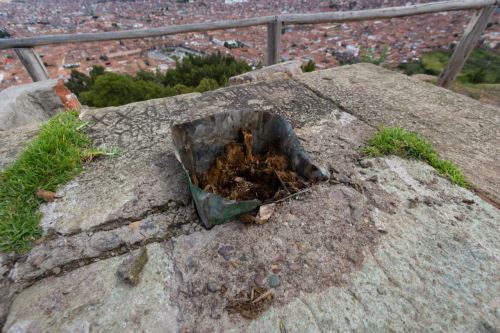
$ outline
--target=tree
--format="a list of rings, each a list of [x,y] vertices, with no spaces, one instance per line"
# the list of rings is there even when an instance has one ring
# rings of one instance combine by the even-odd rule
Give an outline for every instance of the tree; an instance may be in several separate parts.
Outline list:
[[[205,78],[201,80],[200,83],[196,89],[196,91],[200,92],[204,92],[217,89],[219,86],[216,80],[208,78]]]
[[[134,78],[114,73],[106,73],[97,77],[91,89],[88,91],[81,93],[80,98],[82,103],[87,105],[100,107],[111,106],[116,106],[149,99],[163,97],[167,95],[164,87],[157,83],[140,80],[134,80]]]
[[[94,66],[87,76],[75,70],[72,73],[67,85],[80,99],[83,104],[100,107],[107,106],[115,106],[148,99],[182,94],[196,91],[203,92],[227,85],[228,78],[251,70],[251,68],[246,62],[237,60],[232,57],[218,53],[205,56],[198,56],[190,55],[185,57],[182,62],[176,59],[176,68],[168,70],[166,74],[162,74],[159,70],[152,72],[141,70],[135,76],[131,76],[114,73],[107,73],[102,66]]]
[[[94,81],[95,83],[96,78],[101,75],[103,75],[105,72],[105,68],[101,66],[94,65],[89,73],[90,77],[93,83]]]
[[[66,85],[73,93],[79,97],[82,92],[88,91],[91,87],[93,83],[91,78],[83,73],[80,72],[76,70],[72,70],[71,75],[69,79],[66,83]]]

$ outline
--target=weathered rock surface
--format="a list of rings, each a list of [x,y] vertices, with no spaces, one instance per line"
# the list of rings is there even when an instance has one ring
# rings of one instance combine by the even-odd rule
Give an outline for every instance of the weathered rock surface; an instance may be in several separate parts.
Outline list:
[[[40,124],[32,124],[9,130],[4,131],[0,131],[0,171],[2,170],[14,161],[20,154],[24,149],[29,142],[35,137],[38,132]]]
[[[10,87],[0,92],[0,131],[18,127],[30,124],[40,123],[49,119],[58,112],[67,108],[79,108],[79,104],[76,98],[64,85],[62,81],[52,80],[45,80],[37,82],[23,85]]]
[[[236,85],[248,83],[254,83],[268,80],[277,79],[290,79],[302,74],[302,62],[299,60],[294,60],[290,61],[284,62],[264,67],[260,69],[245,73],[229,78],[229,85]]]
[[[177,309],[169,304],[170,290],[168,286],[171,282],[173,271],[172,263],[167,257],[159,244],[153,244],[147,247],[150,259],[145,266],[142,278],[138,285],[133,287],[123,283],[116,275],[116,271],[124,257],[117,257],[95,263],[69,272],[60,277],[50,277],[25,290],[23,295],[14,302],[11,311],[11,318],[17,318],[13,321],[9,319],[4,328],[5,332],[147,332],[164,332],[170,328],[175,331]],[[23,303],[29,299],[29,304]]]
[[[496,278],[499,236],[494,222],[499,220],[499,211],[467,191],[451,185],[423,163],[410,162],[396,158],[372,160],[372,168],[354,168],[362,190],[366,185],[374,187],[360,193],[349,185],[319,185],[311,194],[284,204],[268,224],[261,226],[245,226],[235,222],[172,239],[161,246],[151,245],[147,248],[150,257],[138,287],[125,289],[125,284],[119,283],[115,274],[123,257],[107,259],[66,273],[59,277],[48,277],[25,290],[16,298],[4,329],[8,332],[19,327],[29,327],[33,332],[56,331],[82,324],[93,332],[122,330],[132,332],[147,324],[153,313],[157,322],[170,324],[159,328],[148,326],[151,331],[174,332],[185,330],[204,332],[221,331],[280,332],[281,324],[290,332],[371,331],[420,331],[424,330],[481,332],[490,327],[498,327],[496,296],[500,284]],[[253,323],[236,315],[228,315],[224,309],[228,299],[252,285],[254,275],[258,273],[269,276],[276,272],[282,283],[275,290],[276,304]],[[219,247],[229,244],[235,248],[227,261],[218,252]],[[378,185],[368,180],[374,175],[378,175]],[[129,299],[124,305],[119,302],[128,295]],[[376,201],[385,211],[373,206]],[[209,289],[208,283],[217,283]]]
[[[311,84],[317,81],[333,86],[331,94],[337,93],[336,80],[320,79],[315,72],[306,84],[289,80],[274,80],[251,85],[236,86],[203,94],[195,94],[85,112],[81,117],[92,122],[88,132],[97,146],[119,149],[118,156],[96,161],[57,193],[61,198],[42,207],[45,236],[29,253],[16,260],[0,257],[0,286],[17,291],[2,332],[48,332],[57,331],[110,332],[231,332],[432,331],[488,332],[500,327],[500,309],[497,301],[500,246],[500,211],[469,191],[452,184],[424,163],[393,158],[363,159],[359,150],[376,130],[373,125],[356,117],[357,108],[340,110],[331,99]],[[207,231],[200,227],[180,167],[173,157],[169,129],[170,123],[236,108],[272,110],[288,118],[312,158],[331,172],[330,182],[313,185],[309,192],[277,205],[268,223],[259,225],[231,221]],[[257,286],[271,289],[274,296],[273,306],[253,321],[227,311],[226,306],[242,292]],[[148,260],[135,287],[125,283],[116,275],[121,263],[134,251],[147,245]],[[0,294],[0,315],[8,309],[11,294]],[[388,80],[406,82],[407,78],[390,74]],[[429,94],[449,94],[429,85]],[[416,123],[428,121],[426,117],[414,117]],[[359,70],[363,72],[370,68],[362,64]]]
[[[187,205],[191,199],[181,167],[174,157],[169,128],[172,122],[198,117],[229,108],[271,109],[290,118],[298,125],[313,122],[324,114],[336,109],[334,104],[318,97],[311,91],[292,81],[278,81],[273,84],[263,84],[245,87],[231,88],[200,96],[196,94],[168,99],[161,99],[132,104],[119,108],[107,108],[83,113],[82,118],[92,122],[88,132],[96,145],[102,148],[118,149],[119,153],[116,157],[99,161],[72,182],[57,192],[62,198],[41,208],[44,215],[41,224],[44,229],[63,234],[70,234],[84,230],[96,230],[116,221],[135,221],[154,211],[163,210],[167,204]],[[322,108],[321,114],[316,112],[316,104]]]
[[[500,239],[498,231],[499,211],[462,188],[450,186],[427,165],[395,158],[385,158],[373,161],[374,167],[365,170],[364,180],[377,174],[381,188],[397,197],[398,203],[391,215],[374,208],[370,218],[383,234],[377,246],[365,249],[365,257],[361,270],[352,274],[347,285],[328,288],[319,293],[303,294],[282,308],[275,307],[245,329],[254,332],[281,332],[278,323],[282,322],[287,332],[335,332],[356,331],[365,332],[402,331],[421,332],[425,331],[444,332],[493,332],[500,327],[500,321],[497,297],[500,286],[496,273],[500,268],[498,260]],[[466,205],[463,199],[475,201]],[[410,208],[411,201],[419,204]]]
[[[492,106],[415,79],[371,64],[357,64],[302,75],[297,80],[331,100],[350,113],[373,126],[399,126],[418,133],[432,142],[441,155],[457,164],[479,192],[483,193],[500,205],[500,179],[499,175],[500,155],[500,109]]]

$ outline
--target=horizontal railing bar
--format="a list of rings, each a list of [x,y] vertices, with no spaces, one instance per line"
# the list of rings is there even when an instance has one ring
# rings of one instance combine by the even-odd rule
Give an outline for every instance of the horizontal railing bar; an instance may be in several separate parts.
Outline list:
[[[280,15],[279,19],[288,24],[310,24],[334,22],[347,22],[368,20],[385,19],[433,13],[447,11],[478,9],[488,6],[500,3],[498,0],[462,0],[460,1],[445,1],[430,3],[419,4],[407,6],[382,8],[356,11],[336,12],[331,12],[312,14],[288,14]]]
[[[87,33],[52,35],[6,39],[0,39],[0,49],[22,48],[53,44],[91,42],[130,39],[135,39],[161,36],[192,32],[219,30],[252,26],[263,25],[277,20],[277,16],[265,16],[245,19],[210,22],[178,25],[156,28],[121,31],[109,32]]]
[[[175,34],[193,32],[218,30],[247,27],[267,24],[273,22],[280,21],[284,24],[308,24],[383,19],[448,11],[478,9],[487,6],[500,4],[500,0],[451,0],[439,2],[420,4],[408,6],[341,12],[331,12],[315,14],[289,14],[242,19],[200,23],[169,26],[165,27],[135,30],[108,32],[52,35],[6,39],[0,39],[0,49],[19,48],[27,48],[37,46],[53,44],[89,42],[156,37]]]

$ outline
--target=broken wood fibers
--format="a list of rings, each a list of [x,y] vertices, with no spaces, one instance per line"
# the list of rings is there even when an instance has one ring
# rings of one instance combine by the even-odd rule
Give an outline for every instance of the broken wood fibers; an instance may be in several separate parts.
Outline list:
[[[272,304],[274,300],[274,294],[271,289],[259,288],[251,288],[251,291],[243,291],[241,292],[233,298],[228,300],[228,303],[226,307],[229,313],[238,313],[242,316],[248,319],[253,319],[257,318],[260,314],[267,310]]]
[[[246,200],[259,199],[265,204],[279,199],[305,188],[307,184],[304,179],[291,170],[289,161],[287,157],[279,153],[277,148],[271,145],[263,154],[253,154],[253,136],[250,130],[242,130],[242,142],[232,142],[227,144],[222,155],[217,157],[211,168],[205,173],[199,173],[192,177],[195,185],[207,192],[214,193],[226,198],[234,200]]]

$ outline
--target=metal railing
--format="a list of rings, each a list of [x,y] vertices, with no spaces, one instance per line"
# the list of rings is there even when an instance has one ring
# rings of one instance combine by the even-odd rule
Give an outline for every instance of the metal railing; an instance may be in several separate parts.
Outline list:
[[[280,43],[283,24],[310,24],[388,19],[447,11],[470,10],[476,10],[460,41],[455,48],[454,52],[448,64],[439,77],[438,84],[444,87],[450,87],[454,81],[500,3],[500,0],[451,0],[445,1],[407,6],[353,11],[299,14],[289,14],[242,19],[178,25],[156,28],[123,31],[73,34],[50,35],[7,39],[0,39],[0,50],[13,48],[34,81],[48,79],[48,73],[40,58],[33,48],[36,46],[66,43],[76,43],[156,37],[184,33],[248,27],[252,26],[267,25],[267,49],[266,64],[270,65],[278,62],[280,58]]]

